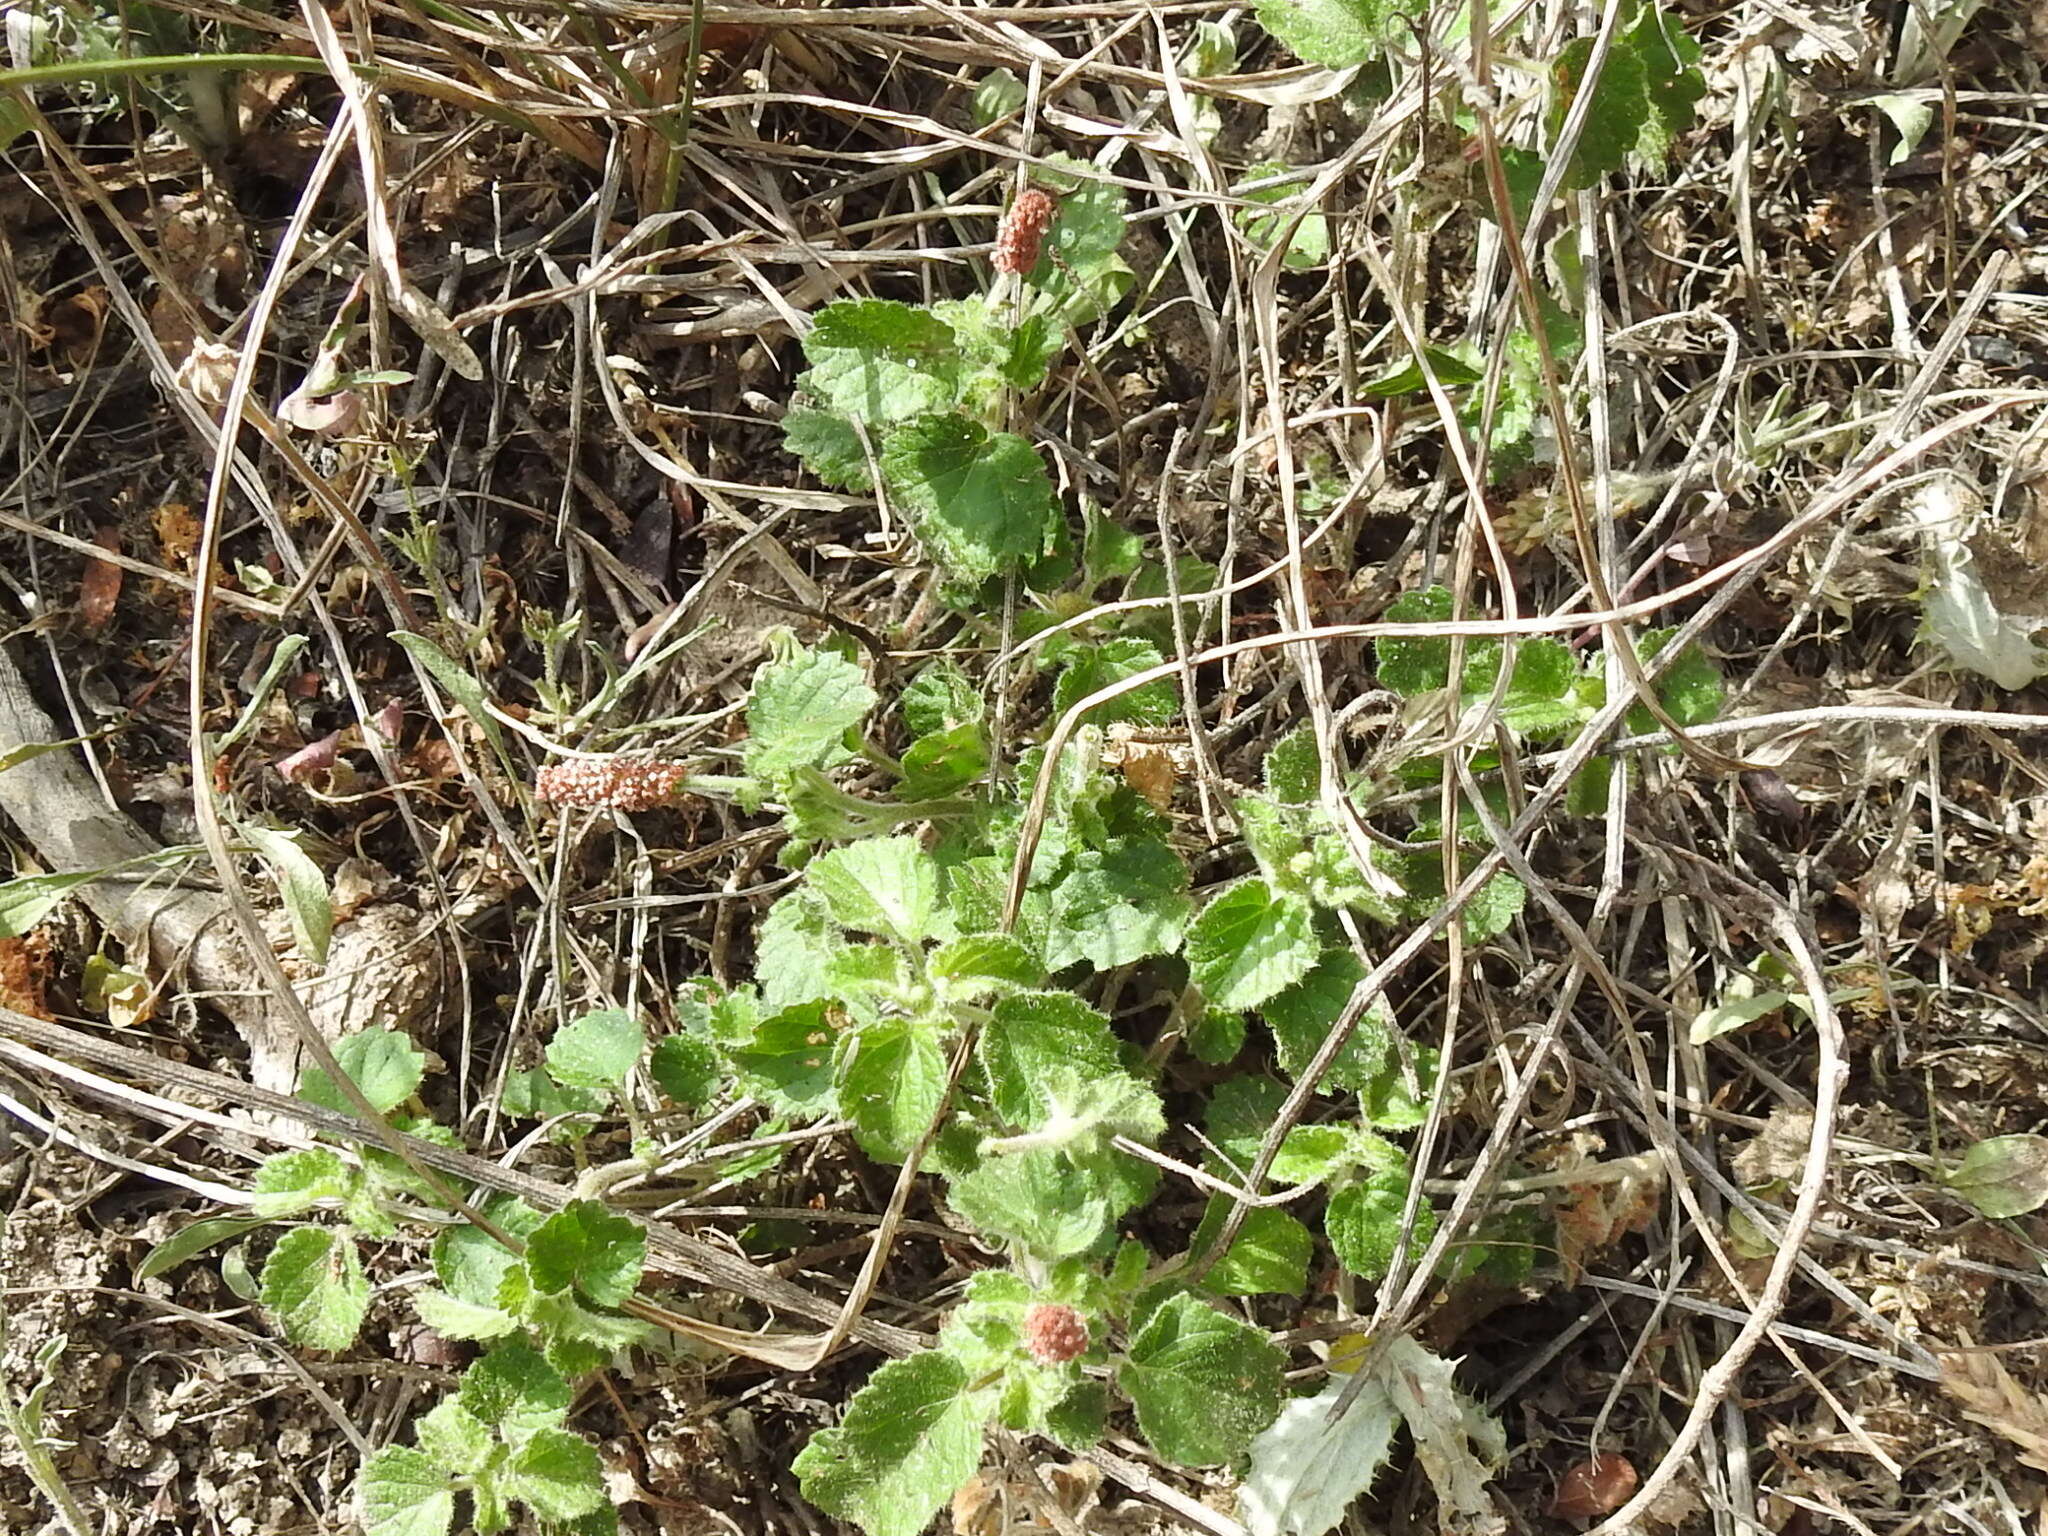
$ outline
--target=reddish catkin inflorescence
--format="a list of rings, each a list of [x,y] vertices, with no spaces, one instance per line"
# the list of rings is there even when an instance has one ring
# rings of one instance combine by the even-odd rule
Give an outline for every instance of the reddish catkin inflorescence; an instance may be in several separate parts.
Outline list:
[[[689,775],[681,763],[658,760],[611,758],[576,759],[551,763],[538,770],[535,783],[537,793],[543,798],[560,805],[642,811],[668,803]]]
[[[1037,264],[1043,239],[1057,214],[1057,204],[1050,194],[1032,186],[1020,193],[1005,214],[999,226],[993,254],[993,263],[998,272],[1020,275],[1031,271]]]
[[[1080,1357],[1090,1345],[1087,1323],[1073,1307],[1062,1304],[1040,1303],[1027,1308],[1023,1322],[1024,1342],[1029,1353],[1042,1364],[1053,1365],[1065,1363]]]

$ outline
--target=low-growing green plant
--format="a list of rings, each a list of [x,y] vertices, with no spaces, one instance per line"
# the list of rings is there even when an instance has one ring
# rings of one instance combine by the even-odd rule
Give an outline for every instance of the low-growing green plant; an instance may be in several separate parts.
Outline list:
[[[791,407],[783,421],[786,443],[822,482],[844,488],[885,490],[891,504],[908,514],[925,549],[954,577],[969,584],[1033,567],[1064,552],[1070,540],[1049,477],[1030,439],[1007,429],[1011,403],[1038,388],[1067,342],[1068,330],[1106,309],[1129,285],[1131,272],[1116,253],[1124,234],[1123,194],[1108,184],[1078,176],[1058,190],[1057,215],[1029,267],[1017,274],[1023,292],[1013,303],[990,294],[920,306],[884,299],[844,300],[821,309],[802,345],[810,367],[796,382],[805,402]],[[1036,187],[1019,198],[1044,198],[1049,192]]]

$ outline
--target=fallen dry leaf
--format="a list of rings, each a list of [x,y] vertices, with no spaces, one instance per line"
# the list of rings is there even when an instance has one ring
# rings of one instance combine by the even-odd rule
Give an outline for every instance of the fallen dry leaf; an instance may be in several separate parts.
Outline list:
[[[34,935],[0,938],[0,1003],[20,1013],[44,1020],[53,1019],[46,997],[46,958]]]
[[[1573,1519],[1597,1518],[1618,1509],[1632,1496],[1639,1485],[1639,1476],[1630,1459],[1617,1453],[1607,1452],[1589,1458],[1568,1469],[1560,1479],[1550,1512],[1554,1516]]]
[[[96,631],[104,627],[114,612],[122,587],[124,573],[122,567],[110,561],[94,558],[88,559],[82,578],[78,605],[81,622],[88,631]],[[118,530],[108,524],[96,528],[93,542],[101,548],[116,553],[120,553],[120,536]]]
[[[167,501],[157,508],[153,517],[153,527],[159,542],[163,562],[168,568],[181,571],[189,569],[201,532],[201,525],[187,504]]]

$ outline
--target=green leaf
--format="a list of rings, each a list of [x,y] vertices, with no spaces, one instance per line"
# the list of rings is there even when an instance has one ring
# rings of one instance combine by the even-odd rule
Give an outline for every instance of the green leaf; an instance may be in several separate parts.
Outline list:
[[[279,890],[293,934],[295,948],[302,959],[316,965],[325,963],[333,930],[333,910],[324,875],[291,834],[251,823],[240,830],[268,867]]]
[[[1305,62],[1341,69],[1379,58],[1390,40],[1409,37],[1406,21],[1426,14],[1419,0],[1257,0],[1260,23]]]
[[[878,700],[857,664],[829,650],[806,650],[784,642],[755,675],[747,708],[748,738],[742,753],[746,774],[765,783],[775,784],[799,767],[828,767],[847,756],[843,738],[861,724]]]
[[[965,1370],[945,1353],[930,1351],[882,1366],[852,1399],[841,1425],[816,1433],[793,1463],[805,1497],[827,1513],[856,1522],[868,1536],[919,1536],[945,1502],[980,1466],[983,1430],[995,1404],[992,1391],[971,1392]]]
[[[414,1096],[424,1073],[425,1057],[406,1034],[381,1026],[374,1026],[335,1042],[332,1050],[339,1065],[377,1111],[385,1114]],[[298,1096],[314,1105],[349,1115],[355,1111],[323,1069],[314,1067],[302,1074]]]
[[[833,410],[794,404],[786,412],[781,423],[786,447],[802,461],[809,472],[824,484],[843,490],[866,494],[873,489],[873,476],[868,451],[853,421]]]
[[[1253,1167],[1266,1134],[1279,1115],[1287,1093],[1270,1078],[1246,1075],[1217,1084],[1205,1113],[1205,1127],[1213,1144],[1228,1160],[1234,1173]],[[1269,1177],[1282,1185],[1315,1183],[1361,1160],[1356,1129],[1335,1125],[1310,1124],[1291,1127],[1269,1170]]]
[[[232,1241],[267,1223],[268,1218],[228,1216],[202,1219],[191,1223],[152,1247],[132,1272],[132,1279],[137,1283],[167,1272],[222,1243]]]
[[[1130,268],[1116,255],[1126,229],[1125,196],[1121,189],[1103,180],[1091,165],[1057,152],[1040,163],[1040,174],[1060,191],[1059,213],[1036,265],[1024,280],[1044,294],[1047,310],[1061,327],[1083,325],[1116,303],[1135,281]]]
[[[881,935],[915,947],[930,939],[948,937],[949,922],[938,906],[939,873],[937,864],[913,836],[867,839],[832,851],[814,860],[807,868],[808,885],[824,901],[833,919],[844,928]]]
[[[830,1104],[834,1080],[834,1049],[841,1028],[827,1002],[803,1003],[784,1010],[759,1025],[750,1045],[728,1049],[727,1055],[743,1091],[793,1115],[813,1116],[825,1112]]]
[[[860,1030],[851,1040],[850,1057],[839,1083],[839,1104],[863,1149],[880,1161],[902,1163],[939,1111],[947,1073],[946,1060],[936,1031],[925,1022],[898,1020]]]
[[[447,1536],[455,1513],[455,1492],[447,1474],[422,1451],[410,1447],[383,1446],[364,1465],[358,1487],[358,1508],[366,1536]]]
[[[1696,644],[1688,646],[1656,679],[1654,686],[1659,702],[1681,728],[1707,723],[1719,717],[1724,697],[1723,683],[1719,670]],[[1647,631],[1638,640],[1638,654],[1645,660],[1658,656],[1676,633],[1672,628]],[[1661,727],[1654,717],[1639,705],[1629,711],[1628,730],[1644,735]]]
[[[1168,1461],[1186,1467],[1215,1466],[1237,1458],[1275,1417],[1285,1397],[1286,1356],[1260,1332],[1182,1293],[1157,1306],[1133,1338],[1116,1378],[1136,1409],[1139,1425],[1151,1445]]]
[[[573,1085],[559,1083],[546,1069],[538,1067],[508,1074],[501,1100],[502,1111],[516,1118],[552,1119],[566,1115],[590,1115],[602,1110],[607,1102],[604,1095]],[[557,1139],[575,1139],[589,1133],[588,1124],[573,1124],[557,1127],[554,1134]]]
[[[1041,985],[1045,979],[1045,967],[1017,940],[1005,934],[976,932],[933,949],[927,961],[927,973],[949,1000],[974,1001],[993,993],[1004,994]]]
[[[1526,904],[1527,888],[1513,875],[1502,872],[1491,877],[1473,896],[1463,909],[1461,917],[1466,940],[1471,943],[1481,943],[1505,931]]]
[[[574,1289],[598,1305],[616,1307],[632,1295],[639,1283],[646,1252],[646,1231],[629,1218],[611,1213],[597,1200],[575,1200],[541,1222],[528,1239],[524,1262],[536,1292],[551,1293]]]
[[[883,454],[884,475],[896,500],[912,515],[919,536],[941,565],[960,578],[975,582],[1007,572],[1050,551],[1060,513],[1043,463],[1026,438],[989,429],[958,414],[924,415],[890,435]]]
[[[711,1045],[697,1036],[677,1033],[665,1036],[657,1042],[650,1060],[650,1074],[665,1096],[679,1105],[693,1108],[709,1102],[717,1094],[721,1082],[718,1058]]]
[[[1274,801],[1284,805],[1305,805],[1317,802],[1321,797],[1322,768],[1312,726],[1304,724],[1280,738],[1267,753],[1262,770],[1266,790]]]
[[[489,1425],[478,1419],[454,1396],[443,1399],[415,1423],[415,1436],[422,1450],[439,1466],[459,1475],[472,1476],[481,1471],[495,1449],[496,1439]]]
[[[347,1193],[356,1176],[337,1153],[324,1147],[273,1154],[259,1167],[252,1192],[251,1209],[258,1217],[269,1218],[292,1215],[308,1209],[322,1199],[340,1199]]]
[[[989,1081],[991,1101],[998,1115],[1010,1125],[1036,1129],[1055,1111],[1054,1098],[1076,1070],[1085,1076],[1107,1077],[1120,1072],[1118,1045],[1107,1018],[1070,993],[1036,993],[999,999],[977,1044],[977,1057]]]
[[[583,1438],[562,1428],[539,1428],[517,1446],[499,1478],[499,1486],[507,1496],[519,1499],[547,1520],[566,1520],[593,1512],[608,1502],[602,1467],[595,1446]]]
[[[1298,983],[1268,999],[1259,1009],[1274,1037],[1278,1065],[1291,1077],[1300,1078],[1367,972],[1350,948],[1325,950],[1308,973]],[[1384,998],[1374,1000],[1357,1022],[1348,1040],[1317,1086],[1357,1090],[1384,1068],[1390,1054],[1393,1019]]]
[[[1411,357],[1409,361],[1363,386],[1361,392],[1370,398],[1387,399],[1420,392],[1427,388],[1427,380],[1421,363]],[[1483,370],[1453,353],[1437,348],[1425,347],[1423,351],[1439,382],[1447,389],[1463,388],[1479,382],[1484,376]]]
[[[511,1342],[495,1346],[465,1370],[459,1388],[459,1401],[474,1418],[501,1431],[507,1440],[519,1440],[541,1428],[560,1426],[565,1420],[574,1396],[572,1389],[539,1353],[525,1343]]]
[[[1659,162],[1668,154],[1672,140],[1692,125],[1698,105],[1708,89],[1701,65],[1702,47],[1686,32],[1679,18],[1647,3],[1626,37],[1644,65],[1644,90],[1651,111],[1636,150],[1646,161]]]
[[[1144,563],[1144,541],[1141,535],[1124,527],[1112,518],[1091,498],[1083,501],[1084,528],[1082,562],[1084,586],[1091,590],[1105,583],[1133,576]]]
[[[1987,1218],[2006,1218],[2027,1214],[2048,1203],[2048,1136],[2017,1134],[1984,1139],[1972,1145],[1957,1165],[1941,1174],[1942,1182]]]
[[[447,656],[435,643],[423,635],[398,630],[391,636],[408,654],[470,717],[503,757],[505,745],[501,726],[491,712],[483,686],[472,674]]]
[[[1576,700],[1574,686],[1582,673],[1568,646],[1552,637],[1537,636],[1520,641],[1516,646],[1515,665],[1502,701],[1501,718],[1510,728],[1525,735],[1541,737],[1562,734],[1589,715]],[[1492,691],[1490,678],[1475,696],[1483,698]]]
[[[1313,210],[1304,215],[1293,230],[1281,264],[1289,271],[1307,271],[1327,262],[1331,248],[1328,220],[1322,212]],[[1292,214],[1264,213],[1240,207],[1234,217],[1249,243],[1260,253],[1269,252],[1279,238],[1282,227]],[[1233,190],[1235,195],[1257,205],[1286,203],[1301,194],[1312,177],[1305,171],[1288,182]],[[1267,181],[1291,170],[1283,161],[1264,161],[1249,167],[1243,179],[1245,183]]]
[[[983,128],[1000,119],[1021,111],[1027,99],[1027,90],[1023,81],[1008,67],[998,67],[982,77],[975,87],[972,98],[972,110],[976,128]]]
[[[102,877],[99,871],[78,873],[19,876],[0,883],[0,938],[11,938],[23,936],[46,918],[72,889]]]
[[[434,1241],[434,1277],[452,1294],[478,1307],[496,1307],[507,1274],[519,1265],[518,1255],[480,1228],[463,1223],[457,1227],[445,1227]],[[509,1195],[483,1201],[483,1214],[517,1241],[526,1241],[545,1219],[539,1210]]]
[[[1615,39],[1594,89],[1596,93],[1571,159],[1563,185],[1567,191],[1589,187],[1622,168],[1639,142],[1649,119],[1647,78],[1642,60],[1623,38]],[[1595,38],[1581,37],[1568,42],[1557,54],[1551,67],[1554,86],[1549,131],[1555,139],[1585,81],[1586,71],[1595,47]]]
[[[1408,1190],[1407,1176],[1378,1176],[1350,1183],[1332,1194],[1326,1215],[1325,1230],[1338,1259],[1349,1272],[1369,1280],[1382,1279],[1390,1270],[1397,1247]],[[1420,1255],[1436,1228],[1435,1212],[1426,1199],[1418,1203],[1408,1251],[1411,1259]]]
[[[1046,1409],[1042,1421],[1042,1431],[1070,1450],[1083,1451],[1095,1446],[1107,1434],[1110,1402],[1106,1383],[1090,1380],[1083,1380],[1073,1384],[1066,1394]]]
[[[989,768],[989,750],[982,726],[977,722],[965,722],[941,732],[923,737],[912,743],[900,759],[903,775],[900,793],[904,800],[928,800],[956,793],[984,776]]]
[[[1126,637],[1107,640],[1098,645],[1070,647],[1053,691],[1052,713],[1061,715],[1091,693],[1162,664],[1161,653],[1150,641]],[[1088,717],[1097,724],[1128,722],[1149,726],[1162,726],[1173,720],[1180,707],[1179,689],[1173,679],[1159,679],[1098,707]]]
[[[1008,307],[992,305],[985,295],[962,299],[940,300],[932,306],[932,312],[951,326],[969,364],[957,402],[984,419],[998,413],[1008,391],[1032,391],[1042,383],[1051,360],[1064,345],[1064,336],[1041,315],[1030,316],[1014,328],[1007,320]]]
[[[1202,1286],[1214,1294],[1228,1296],[1277,1293],[1298,1296],[1304,1293],[1314,1240],[1305,1225],[1282,1209],[1267,1207],[1250,1208],[1231,1247],[1203,1279]],[[1233,1203],[1227,1195],[1213,1195],[1189,1248],[1196,1253],[1206,1251],[1220,1231]]]
[[[484,1341],[506,1337],[520,1329],[519,1319],[495,1306],[478,1305],[432,1287],[423,1287],[411,1292],[411,1301],[423,1325],[446,1338],[475,1341]]]
[[[761,988],[763,1004],[773,1012],[830,997],[830,962],[845,943],[822,898],[807,886],[802,886],[778,899],[756,933],[755,974]]]
[[[1187,1047],[1196,1060],[1212,1066],[1226,1065],[1235,1059],[1243,1048],[1247,1031],[1246,1018],[1239,1013],[1206,1007],[1186,1025],[1185,1034]]]
[[[1698,63],[1702,52],[1678,21],[1648,4],[1615,40],[1596,86],[1596,94],[1564,183],[1568,189],[1584,188],[1623,168],[1631,155],[1656,163],[1664,157],[1674,136],[1689,126],[1707,87]],[[1595,39],[1579,38],[1566,45],[1553,64],[1554,89],[1551,111],[1551,132],[1554,139],[1583,83]]]
[[[1098,970],[1109,970],[1153,955],[1168,954],[1179,948],[1194,904],[1187,892],[1188,867],[1166,843],[1148,835],[1113,838],[1106,849],[1086,849],[1074,855],[1061,879],[1046,893],[1044,953],[1048,969],[1057,971],[1084,960]]]
[[[1380,684],[1408,699],[1447,687],[1450,641],[1441,637],[1400,638],[1387,636],[1374,642]],[[1441,586],[1402,593],[1387,609],[1382,618],[1389,623],[1443,623],[1452,617],[1453,595]]]
[[[1231,886],[1214,898],[1197,916],[1188,929],[1185,948],[1191,976],[1212,1004],[1229,1009],[1253,1009],[1299,981],[1314,964],[1321,947],[1314,934],[1310,907],[1301,897],[1273,890],[1263,879],[1249,878]]]
[[[261,1299],[264,1307],[277,1317],[289,1340],[303,1347],[332,1351],[347,1349],[354,1341],[368,1309],[369,1287],[352,1239],[332,1228],[310,1226],[293,1229],[278,1240],[264,1266],[261,1279]]]
[[[811,367],[799,380],[799,386],[841,414],[876,426],[902,422],[922,414],[950,409],[959,398],[961,359],[953,329],[931,312],[891,300],[869,299],[837,302],[820,311],[802,346]]]
[[[950,1183],[947,1202],[983,1232],[1015,1243],[1036,1258],[1047,1263],[1093,1250],[1111,1233],[1115,1218],[1145,1198],[1148,1167],[1115,1153],[1080,1163],[1063,1150],[1041,1149],[984,1157],[977,1168]],[[1135,1178],[1119,1179],[1117,1163],[1138,1171]]]
[[[645,1030],[637,1018],[621,1010],[598,1010],[582,1016],[559,1028],[546,1046],[545,1057],[550,1074],[560,1083],[595,1091],[618,1091],[645,1050]]]
[[[1369,1125],[1388,1130],[1403,1130],[1418,1127],[1426,1121],[1437,1078],[1440,1052],[1434,1047],[1417,1046],[1412,1048],[1415,1084],[1411,1092],[1401,1061],[1391,1055],[1383,1068],[1360,1087],[1361,1116]]]
[[[903,690],[898,705],[908,731],[917,738],[941,733],[959,725],[978,723],[986,715],[986,703],[975,685],[952,659],[943,657],[922,670]]]

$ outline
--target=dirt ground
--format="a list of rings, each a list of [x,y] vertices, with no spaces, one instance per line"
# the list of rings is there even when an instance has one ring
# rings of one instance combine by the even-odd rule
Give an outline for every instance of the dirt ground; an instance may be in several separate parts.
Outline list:
[[[46,85],[0,176],[6,384],[0,388],[0,641],[82,793],[164,847],[202,841],[188,756],[194,584],[220,405],[252,335],[260,357],[227,497],[201,701],[217,741],[258,693],[284,630],[301,637],[210,791],[304,840],[333,888],[339,957],[304,983],[329,1032],[401,1024],[435,1059],[428,1104],[476,1155],[560,1184],[630,1140],[622,1125],[575,1153],[501,1112],[506,1075],[534,1065],[543,1024],[599,998],[666,1020],[682,982],[748,976],[757,919],[790,878],[776,816],[714,799],[595,820],[540,807],[493,751],[530,766],[549,685],[587,699],[636,657],[683,637],[589,746],[730,764],[748,684],[771,630],[848,639],[884,680],[951,648],[1010,713],[1010,758],[1050,726],[1050,689],[1023,667],[993,676],[1028,596],[963,613],[889,509],[810,479],[782,443],[805,317],[837,297],[937,299],[976,291],[1020,155],[1089,158],[1127,190],[1135,292],[1094,323],[1032,424],[1077,530],[1083,503],[1246,582],[1219,621],[1230,636],[1373,620],[1398,593],[1453,578],[1484,522],[1510,557],[1522,616],[1591,610],[1553,452],[1507,469],[1475,516],[1428,395],[1374,391],[1407,357],[1396,315],[1443,348],[1512,327],[1511,265],[1474,204],[1472,130],[1375,76],[1305,67],[1246,15],[1193,5],[716,10],[687,103],[690,7],[636,2],[487,10],[351,4],[335,46],[377,59],[382,194],[370,200],[334,78],[296,65],[230,72],[225,137],[173,133],[177,90]],[[1658,1532],[2018,1536],[2048,1519],[2048,1224],[1984,1216],[1936,1175],[1980,1140],[2048,1133],[2048,793],[2033,647],[2048,556],[2048,10],[2021,1],[1941,11],[1967,22],[1913,73],[1890,6],[1745,0],[1673,11],[1701,45],[1706,94],[1670,152],[1565,200],[1586,249],[1543,248],[1537,278],[1600,296],[1604,497],[1632,598],[1703,631],[1735,716],[1775,722],[1642,760],[1623,815],[1551,818],[1525,849],[1548,897],[1483,946],[1427,945],[1389,989],[1409,1038],[1450,1047],[1451,1111],[1424,1170],[1442,1207],[1498,1127],[1523,1178],[1644,1153],[1683,1178],[1575,1190],[1532,1278],[1429,1290],[1407,1321],[1508,1429],[1495,1505],[1517,1532],[1582,1531],[1615,1503],[1565,1496],[1603,1452],[1649,1477],[1703,1393],[1718,1404],[1646,1522]],[[56,1471],[98,1533],[346,1532],[356,1468],[450,1385],[466,1358],[414,1318],[424,1242],[380,1245],[364,1339],[334,1356],[292,1349],[248,1295],[261,1232],[144,1280],[137,1267],[289,1135],[260,1105],[44,1046],[0,1057],[0,1387],[18,1402],[61,1337],[41,1412]],[[865,1346],[803,1375],[679,1346],[591,1379],[573,1411],[635,1536],[834,1530],[798,1493],[789,1462],[878,1360]],[[299,1066],[245,951],[202,950],[232,928],[218,887],[193,877],[207,917],[166,954],[123,946],[113,911],[166,889],[145,873],[112,905],[67,901],[0,945],[0,1005],[168,1062],[287,1092]],[[642,1213],[688,1198],[679,1226],[837,1305],[891,1180],[843,1135],[797,1143],[767,1172],[635,1191]],[[1217,804],[1309,708],[1297,662],[1274,646],[1200,676],[1210,766],[1180,782],[1168,814],[1201,891],[1251,867]],[[998,1458],[941,1529],[1197,1530],[1155,1496],[1166,1485],[1235,1533],[1232,1474],[1163,1468],[1120,1423],[1109,1449],[1148,1471],[1137,1488],[1036,1445],[1086,1495],[1061,1511]],[[363,271],[390,258],[462,342],[383,310],[349,340],[348,366],[403,370],[352,418],[276,424]],[[924,1332],[987,1254],[922,1190],[872,1303],[878,1320]],[[1838,991],[1838,1044],[1789,1003],[1704,1043],[1687,1026],[1746,986],[1780,909],[1805,926]],[[1264,263],[1227,191],[1263,162],[1329,170],[1321,259]],[[1414,726],[1355,637],[1320,645],[1323,697],[1362,764]],[[312,58],[302,12],[178,3],[160,8],[206,49]],[[1244,1310],[1298,1353],[1373,1303],[1320,1249],[1306,1298],[1260,1297]],[[1827,1191],[1784,1293],[1768,1294],[1775,1243],[1749,1211],[1792,1212],[1820,1106],[1832,1137]],[[1586,25],[1545,6],[1506,50],[1505,123],[1536,133],[1543,60]],[[500,723],[425,697],[399,628],[459,637]],[[1430,1481],[1405,1451],[1346,1529],[1410,1533],[1436,1524]],[[51,790],[0,827],[14,874],[50,871],[74,802]],[[0,1532],[53,1529],[16,1441],[0,1434]],[[1187,98],[1183,53],[1197,18],[1235,28],[1231,79]],[[1029,118],[978,128],[975,87],[1004,68],[1030,84]],[[1205,1203],[1192,1187],[1146,1208],[1146,1239],[1183,1245]],[[1990,605],[1936,633],[1962,548]],[[677,1286],[700,1317],[759,1326],[757,1298]],[[1732,1382],[1714,1371],[1761,1306],[1777,1321]],[[291,934],[262,865],[244,864],[279,955]],[[1483,558],[1462,568],[1474,613],[1503,611]],[[1550,1030],[1557,1044],[1511,1116],[1526,1051]],[[145,1001],[103,995],[106,961],[137,972]],[[296,211],[292,279],[261,297]],[[1289,539],[1338,512],[1306,556]]]

